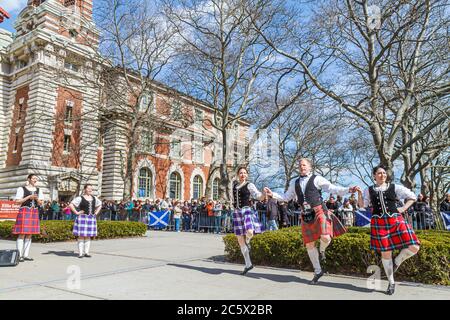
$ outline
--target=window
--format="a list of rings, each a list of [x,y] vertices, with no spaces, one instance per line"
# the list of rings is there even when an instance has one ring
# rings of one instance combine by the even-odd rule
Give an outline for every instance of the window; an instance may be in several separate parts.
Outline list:
[[[28,65],[28,61],[20,60],[19,59],[16,63],[16,67],[17,71],[19,69],[21,69],[27,66]]]
[[[152,94],[148,93],[144,93],[146,94],[142,94],[140,98],[139,111],[143,112],[152,111],[153,105]]]
[[[192,146],[193,150],[193,158],[194,162],[198,163],[202,163],[203,161],[203,149],[201,145],[195,144],[193,142]]]
[[[195,109],[194,120],[195,125],[202,126],[203,124],[203,111],[198,109]]]
[[[179,140],[174,140],[171,142],[171,146],[170,153],[171,157],[180,158],[181,158],[181,141]]]
[[[71,136],[69,135],[64,135],[64,152],[70,152]]]
[[[142,135],[141,140],[142,138],[141,145],[142,151],[150,153],[151,152],[152,152],[153,139],[153,135],[151,131],[147,131],[147,130],[142,132]]]
[[[75,5],[75,1],[77,0],[64,0],[64,6],[67,7],[74,5]]]
[[[21,98],[19,101],[19,105],[18,116],[17,120],[20,121],[22,117],[23,109],[24,105],[23,107],[23,100],[25,99]]]
[[[213,200],[219,200],[219,178],[215,178],[213,181],[212,190],[213,196]]]
[[[196,199],[200,199],[203,195],[203,180],[200,175],[196,175],[193,180],[193,198]]]
[[[214,157],[213,161],[220,162],[222,158],[222,150],[217,143],[214,149]]]
[[[72,70],[70,71],[78,72],[79,70],[79,66],[69,62],[65,61],[64,65],[65,69]]]
[[[173,119],[180,119],[181,117],[181,103],[179,101],[175,101],[172,105],[172,113]]]
[[[65,113],[64,120],[66,122],[71,123],[73,119],[72,117],[73,115],[73,108],[74,104],[73,101],[71,101],[67,100],[66,103]]]
[[[142,198],[146,198],[150,197],[152,188],[152,174],[149,168],[141,168],[139,172],[138,180],[139,188],[138,193],[139,191],[139,197]]]
[[[181,177],[179,173],[175,172],[174,172],[170,175],[169,190],[169,197],[172,199],[181,199]]]
[[[269,134],[267,134],[267,150],[266,155],[267,153],[267,158],[270,160],[272,157],[272,142],[271,138]]]
[[[238,163],[238,145],[236,141],[234,143],[234,149],[233,147],[234,151],[233,153],[234,155],[234,165],[237,165]]]
[[[18,148],[18,146],[19,134],[17,133],[15,133],[14,142],[14,147],[13,151],[16,152],[17,152]]]

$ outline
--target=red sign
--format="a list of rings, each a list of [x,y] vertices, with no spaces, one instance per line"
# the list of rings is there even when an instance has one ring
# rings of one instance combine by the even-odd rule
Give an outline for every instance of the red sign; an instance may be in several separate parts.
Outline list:
[[[16,219],[20,206],[20,205],[15,203],[15,201],[0,200],[0,219]]]

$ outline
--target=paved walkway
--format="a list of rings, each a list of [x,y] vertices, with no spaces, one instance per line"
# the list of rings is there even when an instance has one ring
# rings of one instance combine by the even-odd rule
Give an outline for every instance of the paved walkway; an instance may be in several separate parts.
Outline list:
[[[329,275],[322,277],[320,285],[314,286],[307,285],[313,273],[296,270],[262,267],[257,266],[245,277],[240,275],[243,265],[223,262],[224,246],[221,235],[149,231],[146,237],[140,238],[93,241],[91,247],[92,258],[77,259],[76,242],[52,243],[48,244],[32,243],[31,254],[35,261],[21,263],[16,267],[0,268],[0,300],[5,299],[163,299],[167,300],[198,299],[218,300],[293,299],[429,299],[450,299],[450,287],[398,283],[395,296],[388,296],[383,293],[366,289],[366,279],[352,277]],[[0,240],[0,249],[15,249],[15,241]],[[79,289],[74,279],[79,271],[81,280]],[[382,281],[382,291],[387,287],[387,282]]]

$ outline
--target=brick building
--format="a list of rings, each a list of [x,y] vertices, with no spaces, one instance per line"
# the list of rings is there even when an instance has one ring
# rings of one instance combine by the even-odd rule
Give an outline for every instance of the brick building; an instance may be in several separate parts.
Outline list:
[[[14,195],[17,187],[23,185],[29,173],[36,173],[40,179],[40,185],[47,199],[66,200],[74,195],[81,184],[92,183],[98,195],[105,199],[122,199],[124,187],[123,170],[127,144],[123,134],[114,123],[119,124],[125,120],[118,117],[107,123],[93,123],[84,119],[84,114],[97,119],[99,114],[99,105],[108,106],[108,102],[101,99],[100,88],[89,83],[96,73],[98,65],[92,53],[92,44],[96,44],[99,34],[92,19],[92,0],[30,0],[18,17],[14,25],[17,32],[14,36],[6,30],[0,29],[0,197],[10,197]],[[181,105],[188,110],[194,119],[192,125],[177,127],[176,121],[170,124],[173,130],[161,130],[143,131],[139,144],[133,175],[133,198],[150,199],[166,197],[185,199],[201,197],[209,189],[209,196],[217,197],[218,187],[218,173],[209,176],[212,164],[220,158],[220,134],[204,123],[213,118],[213,110],[204,103],[174,90],[161,83],[153,82],[151,95],[156,112],[173,112],[173,108]],[[230,144],[234,156],[242,154],[246,147],[249,124],[242,121],[233,127],[234,139]],[[229,165],[237,164],[236,157],[231,157]]]

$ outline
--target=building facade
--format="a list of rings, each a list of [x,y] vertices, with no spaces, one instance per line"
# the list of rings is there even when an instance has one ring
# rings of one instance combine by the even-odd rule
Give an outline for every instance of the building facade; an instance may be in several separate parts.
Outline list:
[[[23,185],[29,173],[37,174],[46,198],[52,200],[68,200],[78,193],[81,185],[91,183],[103,199],[119,200],[123,199],[125,185],[124,172],[128,145],[125,132],[120,129],[128,125],[121,117],[109,116],[107,122],[99,120],[104,110],[114,103],[101,98],[104,89],[92,83],[100,67],[93,51],[100,35],[92,19],[92,0],[30,0],[15,22],[16,35],[0,28],[0,198],[13,197],[18,186]],[[214,110],[204,103],[174,90],[160,83],[153,82],[149,98],[157,114],[172,113],[181,106],[188,111],[194,121],[188,125],[182,125],[175,120],[140,132],[133,164],[132,199],[151,199],[167,197],[184,200],[201,197],[210,189],[209,196],[217,198],[219,172],[211,173],[211,168],[220,160],[221,144],[221,134],[206,123],[213,118]],[[230,166],[237,163],[237,154],[242,154],[246,147],[249,124],[242,121],[235,126],[230,150],[235,155],[230,158]]]

